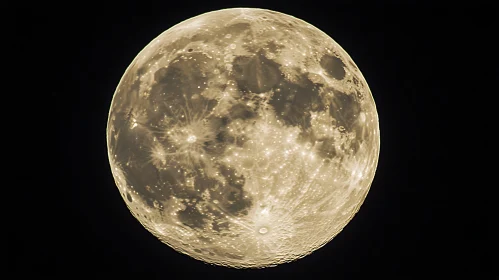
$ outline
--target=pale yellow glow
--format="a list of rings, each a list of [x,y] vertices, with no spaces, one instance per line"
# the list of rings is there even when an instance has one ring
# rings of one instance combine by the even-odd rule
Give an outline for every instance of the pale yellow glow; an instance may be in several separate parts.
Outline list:
[[[111,169],[120,193],[132,213],[144,227],[166,244],[178,251],[208,263],[239,268],[272,266],[302,258],[329,242],[347,225],[364,201],[374,177],[379,153],[379,130],[376,106],[363,75],[347,53],[330,37],[311,25],[294,17],[263,9],[227,9],[201,15],[178,24],[156,38],[137,55],[121,79],[112,101],[107,128],[107,141]]]

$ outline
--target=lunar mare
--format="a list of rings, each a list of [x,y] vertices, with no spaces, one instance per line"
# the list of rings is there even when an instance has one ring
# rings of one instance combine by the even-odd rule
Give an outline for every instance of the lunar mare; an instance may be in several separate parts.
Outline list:
[[[297,18],[270,10],[247,8],[233,8],[206,13],[179,23],[161,34],[142,50],[124,73],[112,100],[107,127],[107,143],[111,169],[119,190],[130,211],[144,227],[164,243],[180,252],[207,263],[240,268],[258,268],[272,266],[302,258],[332,240],[353,217],[365,199],[375,174],[379,152],[379,132],[377,111],[371,92],[362,74],[350,57],[333,39],[315,27]]]

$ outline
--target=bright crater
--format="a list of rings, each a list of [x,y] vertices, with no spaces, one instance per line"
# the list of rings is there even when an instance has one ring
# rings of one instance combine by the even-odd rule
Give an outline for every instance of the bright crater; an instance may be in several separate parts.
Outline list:
[[[240,8],[210,12],[187,20],[165,31],[140,52],[127,69],[118,86],[111,105],[107,129],[107,143],[112,172],[120,192],[132,213],[151,233],[176,250],[208,263],[240,268],[272,266],[304,257],[324,245],[340,232],[352,218],[366,197],[375,173],[379,152],[379,131],[376,107],[367,83],[352,59],[334,40],[313,26],[296,18],[269,10]]]

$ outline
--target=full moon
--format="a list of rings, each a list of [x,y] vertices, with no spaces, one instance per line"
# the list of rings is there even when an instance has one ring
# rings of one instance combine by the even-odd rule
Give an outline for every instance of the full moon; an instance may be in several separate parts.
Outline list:
[[[134,217],[151,233],[170,247],[205,263],[238,268],[262,268],[293,261],[310,254],[330,241],[342,230],[358,211],[368,192],[376,171],[380,146],[379,127],[376,106],[366,81],[359,69],[345,50],[326,34],[307,22],[279,12],[252,8],[235,8],[209,12],[186,20],[170,28],[149,43],[135,58],[126,70],[114,93],[107,124],[107,144],[111,170],[120,193]]]

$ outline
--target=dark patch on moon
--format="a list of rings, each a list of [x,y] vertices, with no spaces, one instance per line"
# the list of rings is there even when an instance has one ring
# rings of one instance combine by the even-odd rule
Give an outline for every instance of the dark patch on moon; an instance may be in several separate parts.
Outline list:
[[[230,229],[230,225],[228,221],[221,221],[219,220],[224,218],[223,215],[219,214],[218,216],[217,214],[217,219],[213,219],[215,220],[212,223],[212,229],[218,232],[226,231]],[[216,213],[218,213],[217,211]]]
[[[357,137],[357,139],[350,142],[350,144],[348,148],[351,150],[347,152],[351,153],[349,154],[356,154],[359,150],[361,145],[364,141],[364,139],[359,139],[359,137]],[[356,132],[356,135],[361,135]],[[357,130],[356,128],[355,130]]]
[[[130,193],[127,193],[126,196],[129,202],[133,202],[132,195],[131,197]]]
[[[274,93],[269,103],[274,109],[278,118],[284,121],[286,125],[295,126],[300,126],[304,131],[310,127],[310,111],[320,111],[326,109],[320,97],[319,92],[321,85],[314,83],[308,79],[308,73],[300,73],[298,76],[298,81],[294,83],[284,80],[274,88]]]
[[[182,199],[187,199],[191,202],[185,203],[186,208],[177,212],[179,221],[192,228],[203,229],[206,223],[206,215],[200,212],[200,211],[196,206],[204,200],[201,194],[207,191],[212,195],[214,194],[215,185],[219,184],[217,180],[207,177],[199,172],[195,172],[193,189],[184,185],[187,178],[181,174],[176,172],[172,168],[172,176],[178,177],[171,181],[178,182],[172,186],[175,190],[175,197]]]
[[[180,197],[187,196],[183,192],[184,188],[179,183],[185,181],[185,177],[183,173],[176,171],[180,168],[170,167],[169,168],[158,171],[159,175],[159,181],[162,186],[162,194],[166,195],[161,199],[167,199],[174,195]]]
[[[321,58],[320,63],[321,67],[325,70],[328,75],[338,80],[342,80],[345,76],[346,72],[345,71],[345,65],[341,59],[335,56],[329,55],[330,54],[326,54]]]
[[[361,107],[357,99],[355,94],[347,94],[333,89],[333,95],[329,109],[330,116],[336,120],[338,126],[343,126],[348,130],[346,131],[351,131],[357,120],[361,111]]]
[[[224,196],[219,199],[222,201],[222,207],[231,214],[236,215],[246,215],[251,207],[252,206],[252,202],[248,195],[246,198],[246,193],[244,192],[243,187],[245,183],[245,179],[243,175],[236,174],[236,170],[230,167],[224,165],[220,167],[220,173],[226,180],[226,184],[227,185],[223,186],[222,196]]]
[[[168,77],[172,79],[179,79],[181,78],[181,74],[179,70],[179,69],[164,67],[163,67],[159,69],[154,73],[154,79],[157,83],[166,82],[163,80]]]
[[[233,64],[233,71],[232,75],[237,82],[239,87],[243,91],[249,91],[255,93],[259,93],[266,92],[273,88],[282,78],[282,74],[279,69],[279,64],[266,58],[262,50],[260,51],[253,56],[239,56],[234,59]]]
[[[316,148],[317,154],[322,158],[329,159],[333,159],[337,154],[335,146],[335,141],[337,141],[333,138],[329,137],[319,143]]]
[[[216,179],[210,178],[202,174],[198,173],[197,173],[195,177],[194,185],[195,193],[192,194],[197,195],[207,190],[212,191],[214,187],[218,182]]]
[[[225,152],[226,146],[224,140],[225,133],[227,126],[231,122],[227,117],[211,117],[208,119],[211,128],[215,135],[214,139],[212,139],[203,143],[203,148],[206,153],[211,156],[220,156]]]
[[[163,199],[157,196],[157,194],[149,192],[146,188],[146,186],[153,186],[158,184],[158,179],[162,178],[158,173],[158,169],[151,164],[146,164],[143,162],[137,163],[139,168],[130,168],[125,165],[124,171],[126,172],[129,183],[135,191],[137,191],[141,198],[145,200],[150,199]],[[168,191],[166,191],[162,194],[168,195]],[[138,154],[135,154],[134,158],[138,158]]]
[[[264,49],[269,50],[267,51],[271,53],[278,54],[283,48],[284,50],[285,46],[276,42],[277,41],[268,41],[265,46]]]
[[[233,120],[229,116],[217,118],[217,129],[213,129],[216,131],[216,135],[214,141],[205,143],[206,151],[211,155],[222,155],[225,150],[227,143],[231,143],[240,146],[246,141],[244,141],[238,137],[237,140],[228,130],[228,126]]]
[[[215,138],[217,142],[222,144],[225,143],[230,143],[234,141],[234,137],[230,135],[227,131],[223,130],[216,134],[216,138]]]
[[[217,157],[223,155],[224,152],[226,148],[226,145],[222,142],[221,138],[222,136],[222,132],[218,132],[216,137],[215,140],[207,142],[204,143],[204,149],[207,153],[208,155]]]
[[[178,219],[185,225],[190,227],[194,229],[194,228],[199,229],[203,229],[205,225],[206,221],[204,219],[204,215],[193,205],[186,205],[186,208],[177,212]]]
[[[244,32],[250,30],[251,28],[251,24],[249,23],[242,22],[238,22],[227,27],[224,31],[227,33],[232,34],[236,34],[241,35],[239,34],[244,34]]]
[[[256,113],[253,109],[246,105],[241,103],[238,103],[231,107],[228,115],[231,120],[239,119],[246,120],[252,119],[258,116],[257,115]]]
[[[195,95],[199,95],[204,89],[208,79],[205,72],[202,67],[203,61],[207,61],[208,59],[204,54],[198,53],[191,53],[187,54],[179,55],[169,66],[158,69],[154,74],[154,78],[155,82],[152,86],[150,93],[152,100],[165,103],[169,105],[176,106],[182,105],[185,99],[184,96],[188,99]]]
[[[301,130],[297,138],[297,143],[304,144],[309,143],[313,143],[318,140],[313,130],[312,131],[311,127]]]
[[[228,214],[236,216],[247,214],[252,205],[252,201],[249,197],[245,197],[245,193],[243,190],[245,180],[244,176],[236,174],[236,170],[223,164],[219,169],[220,175],[225,178],[225,184],[197,173],[194,185],[194,190],[188,190],[184,187],[178,187],[183,192],[176,195],[179,198],[189,199],[191,203],[187,203],[186,209],[177,212],[179,220],[186,225],[192,228],[204,228],[207,216],[197,209],[195,206],[205,199],[200,195],[208,191],[209,193],[208,204],[204,204],[209,208],[213,208],[208,210],[211,213],[216,215],[220,218],[213,221],[219,220]],[[213,222],[212,227],[216,230],[227,229],[229,225]],[[218,206],[214,206],[213,201],[218,200]],[[221,211],[216,207],[220,207]]]

